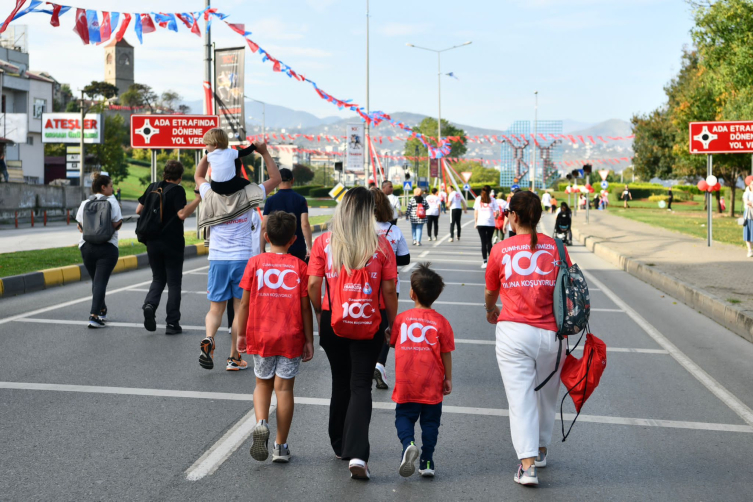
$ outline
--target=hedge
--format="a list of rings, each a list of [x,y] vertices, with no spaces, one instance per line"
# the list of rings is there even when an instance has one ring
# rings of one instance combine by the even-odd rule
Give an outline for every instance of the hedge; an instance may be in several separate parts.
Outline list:
[[[306,185],[302,186],[294,186],[292,190],[299,194],[305,196],[309,196],[311,191],[315,189],[323,188],[322,186],[316,185]],[[331,190],[331,188],[328,188],[327,191]]]
[[[146,167],[151,167],[151,163],[150,161],[140,160],[133,158],[127,158],[126,161],[131,164]]]

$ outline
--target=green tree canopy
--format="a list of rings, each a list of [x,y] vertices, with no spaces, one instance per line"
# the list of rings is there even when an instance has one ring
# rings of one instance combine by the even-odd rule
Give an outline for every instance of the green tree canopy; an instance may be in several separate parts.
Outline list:
[[[413,128],[414,132],[421,133],[435,139],[431,143],[436,146],[436,138],[438,133],[438,124],[436,119],[427,116],[420,124]],[[416,155],[416,147],[418,147],[418,157],[428,157],[428,150],[419,140],[414,138],[407,141],[405,145],[404,155],[408,157],[412,157]],[[455,136],[465,137],[465,131],[452,125],[446,120],[442,119],[442,137]],[[461,142],[451,142],[451,148],[450,157],[461,157],[467,152],[467,148],[465,144]]]
[[[314,172],[309,166],[302,164],[294,164],[292,171],[295,182],[298,185],[304,185],[310,182],[314,177]]]
[[[152,112],[154,112],[154,108],[157,104],[158,100],[158,96],[149,85],[134,83],[120,97],[121,104],[132,107],[146,107]]]

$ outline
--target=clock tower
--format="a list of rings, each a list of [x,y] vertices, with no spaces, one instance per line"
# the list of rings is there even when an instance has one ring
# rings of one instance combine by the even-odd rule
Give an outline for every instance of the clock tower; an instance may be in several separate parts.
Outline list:
[[[105,82],[118,86],[120,96],[134,83],[134,48],[123,38],[120,42],[114,39],[109,44],[105,46]]]

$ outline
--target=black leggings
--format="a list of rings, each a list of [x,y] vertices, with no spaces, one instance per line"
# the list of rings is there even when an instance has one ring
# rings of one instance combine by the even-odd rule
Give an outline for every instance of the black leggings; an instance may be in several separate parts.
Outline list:
[[[432,236],[432,229],[433,227],[435,239],[438,235],[438,225],[439,215],[433,216],[435,215],[427,215],[428,231],[427,235],[430,237]]]
[[[461,227],[460,220],[461,222],[462,209],[451,209],[451,221],[450,230],[451,238],[454,238],[454,229],[457,225],[457,235],[459,239],[461,235]]]
[[[111,274],[117,263],[119,256],[119,252],[118,248],[109,242],[101,244],[93,244],[86,241],[80,249],[84,264],[87,271],[92,280],[92,301],[90,313],[99,316],[102,311],[106,309],[105,298],[106,290]]]
[[[495,229],[495,227],[491,226],[476,226],[481,239],[482,256],[484,261],[486,262],[488,256],[491,252],[492,246],[492,241]]]

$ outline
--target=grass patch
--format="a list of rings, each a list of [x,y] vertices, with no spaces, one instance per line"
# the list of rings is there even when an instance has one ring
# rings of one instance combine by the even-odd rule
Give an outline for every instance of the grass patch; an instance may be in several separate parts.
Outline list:
[[[82,260],[78,246],[65,247],[0,254],[0,277],[5,277],[39,271],[45,269],[80,264]],[[121,239],[119,243],[119,256],[128,256],[146,252],[146,246],[135,239]],[[204,241],[197,239],[195,232],[187,232],[185,236],[186,244],[196,244]]]
[[[732,304],[737,304],[741,303],[741,300],[730,298],[728,298],[727,301]]]
[[[306,198],[309,207],[337,207],[337,201],[330,199],[316,199]]]
[[[309,218],[309,222],[311,225],[315,225],[324,223],[329,221],[332,217],[328,215],[323,215],[319,216],[310,216]]]
[[[655,226],[705,239],[707,235],[706,222],[706,214],[701,205],[701,210],[678,212],[670,212],[666,210],[652,209],[643,209],[631,204],[631,208],[626,210],[621,207],[610,207],[609,211],[616,215]],[[742,228],[737,223],[737,218],[715,214],[713,220],[713,240],[737,246],[744,247],[744,243],[742,239]]]
[[[149,176],[150,168],[129,163],[128,170],[129,173],[126,179],[115,185],[115,189],[121,188],[121,200],[137,200],[144,192],[148,185],[142,184],[140,178]],[[188,202],[194,200],[195,196],[193,192],[196,184],[192,181],[184,181],[180,184],[185,188],[186,196]]]

